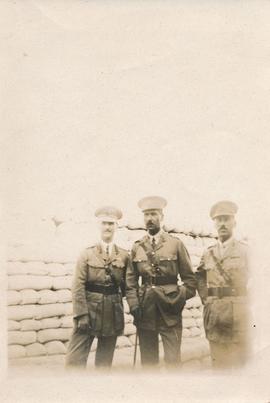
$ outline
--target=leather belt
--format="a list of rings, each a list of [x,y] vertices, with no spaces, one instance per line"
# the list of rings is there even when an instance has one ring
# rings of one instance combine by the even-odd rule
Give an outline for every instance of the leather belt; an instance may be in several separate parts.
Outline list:
[[[177,284],[177,278],[173,276],[143,276],[142,279],[142,284],[155,285],[159,286],[160,285],[166,285],[173,284]]]
[[[87,290],[87,291],[99,293],[106,295],[111,295],[120,293],[119,292],[119,287],[118,287],[114,285],[99,285],[88,282],[87,281],[85,289]]]
[[[230,287],[214,287],[212,288],[208,288],[208,296],[215,296],[219,298],[230,296],[246,296],[247,294],[247,289],[244,287],[234,287],[236,288]]]

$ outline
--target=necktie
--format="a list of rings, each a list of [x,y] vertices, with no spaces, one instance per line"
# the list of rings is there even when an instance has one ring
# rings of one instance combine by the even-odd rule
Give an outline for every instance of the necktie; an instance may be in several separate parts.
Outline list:
[[[155,238],[152,238],[152,246],[153,250],[155,250],[156,244]]]
[[[107,245],[106,248],[106,257],[108,260],[109,256],[109,245]]]

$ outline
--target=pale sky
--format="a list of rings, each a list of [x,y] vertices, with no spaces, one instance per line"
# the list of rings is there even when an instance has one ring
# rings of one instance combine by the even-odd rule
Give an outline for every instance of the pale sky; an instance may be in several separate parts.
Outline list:
[[[270,4],[261,9],[258,2],[142,2],[115,2],[53,1],[22,1],[7,12],[1,27],[5,35],[4,51],[7,58],[4,68],[4,126],[6,135],[3,142],[4,182],[8,191],[4,211],[24,219],[56,216],[64,219],[87,220],[100,205],[114,203],[122,209],[128,221],[140,222],[141,218],[137,203],[141,197],[154,194],[167,198],[166,218],[171,222],[200,227],[211,225],[208,213],[212,204],[221,199],[231,199],[239,205],[238,221],[242,231],[249,235],[254,229],[254,221],[260,229],[268,213],[269,197],[269,86],[270,82],[269,61],[269,28]]]

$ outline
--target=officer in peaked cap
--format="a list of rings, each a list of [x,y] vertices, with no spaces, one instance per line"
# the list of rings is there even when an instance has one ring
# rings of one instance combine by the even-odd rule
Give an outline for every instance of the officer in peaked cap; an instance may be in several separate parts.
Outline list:
[[[114,234],[116,230],[118,220],[122,218],[122,213],[118,208],[108,206],[97,209],[95,213],[99,223],[100,234],[100,238],[96,244],[89,247],[82,252],[77,263],[73,281],[72,294],[74,321],[74,328],[68,348],[66,359],[66,366],[71,367],[85,367],[90,349],[95,336],[98,340],[95,361],[96,367],[107,367],[111,366],[117,338],[118,335],[122,334],[124,326],[124,316],[122,298],[125,275],[129,260],[127,251],[119,247],[113,242]]]
[[[131,262],[126,275],[126,297],[138,332],[142,366],[157,365],[159,361],[159,335],[161,335],[164,349],[164,357],[166,364],[176,366],[180,361],[180,348],[182,332],[182,321],[181,314],[187,299],[195,295],[196,282],[187,250],[181,240],[166,233],[161,227],[163,216],[163,209],[167,203],[163,197],[152,196],[143,198],[138,204],[143,213],[147,234],[141,239],[134,243],[131,253]],[[182,285],[178,286],[178,275],[182,281]]]
[[[243,365],[246,361],[249,349],[248,342],[248,312],[247,293],[248,271],[248,254],[247,245],[241,241],[237,241],[233,236],[234,229],[236,224],[235,218],[238,208],[236,204],[230,201],[221,201],[212,206],[210,212],[210,216],[213,220],[218,234],[218,239],[216,243],[208,248],[204,253],[196,273],[198,291],[204,306],[204,323],[206,336],[209,341],[213,367],[221,369],[226,368],[233,368]]]
[[[210,216],[213,220],[214,219],[219,216],[233,216],[237,213],[238,209],[238,206],[234,203],[230,201],[220,201],[213,205],[210,211]]]

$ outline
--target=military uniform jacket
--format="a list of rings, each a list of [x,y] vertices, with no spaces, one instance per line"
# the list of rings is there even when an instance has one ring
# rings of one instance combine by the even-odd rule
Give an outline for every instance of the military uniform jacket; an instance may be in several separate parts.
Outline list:
[[[241,289],[246,290],[248,279],[248,248],[246,244],[237,240],[233,240],[225,252],[222,258],[220,257],[218,244],[209,247],[203,255],[199,266],[196,273],[197,285],[198,291],[204,306],[204,325],[207,339],[218,342],[238,342],[247,338],[248,314],[247,295],[237,295],[237,290]],[[220,298],[216,296],[208,296],[208,292],[209,288],[217,288],[220,287],[228,287],[236,291],[236,296],[224,296]]]
[[[100,244],[87,248],[82,252],[77,263],[72,288],[73,313],[75,319],[83,315],[88,314],[90,319],[90,334],[97,336],[109,336],[121,334],[124,327],[124,316],[121,290],[118,294],[106,295],[99,293],[86,290],[86,283],[97,285],[112,285],[120,287],[123,291],[126,268],[128,264],[129,256],[127,251],[114,245],[113,246],[111,255],[108,260]]]
[[[126,295],[131,311],[140,305],[143,313],[142,319],[138,325],[143,328],[153,330],[157,329],[157,316],[161,317],[166,326],[174,326],[181,323],[181,313],[187,299],[195,296],[196,282],[191,263],[188,253],[183,243],[178,239],[164,232],[160,236],[154,251],[153,250],[148,236],[146,236],[139,241],[135,242],[131,252],[131,259],[126,276]],[[177,277],[179,274],[184,285],[179,286],[175,283],[163,285],[140,284],[141,282],[140,277],[148,279],[150,276]],[[153,259],[153,264],[148,257],[148,253],[152,253]]]

